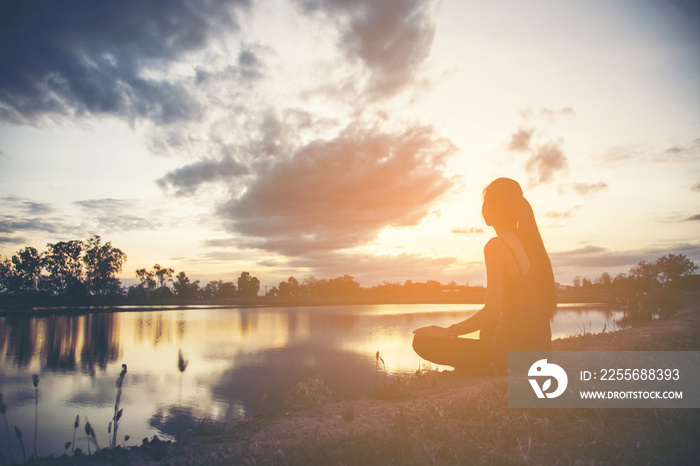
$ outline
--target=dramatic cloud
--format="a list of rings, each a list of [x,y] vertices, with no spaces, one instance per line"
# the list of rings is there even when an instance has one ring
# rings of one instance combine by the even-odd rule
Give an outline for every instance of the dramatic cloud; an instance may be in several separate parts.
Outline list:
[[[233,6],[247,6],[249,0],[234,0],[211,2],[136,0],[112,1],[108,0],[47,2],[33,3],[14,0],[4,3],[0,10],[0,119],[17,123],[33,123],[45,115],[111,114],[129,118],[142,117],[165,123],[198,115],[201,109],[178,78],[162,78],[167,67],[189,53],[205,47],[214,32],[223,30],[234,31],[238,28]],[[241,60],[250,66],[255,66],[249,56]]]
[[[593,183],[595,184],[579,183],[574,183],[573,188],[576,193],[582,195],[588,195],[593,194],[604,189],[608,187],[607,183],[603,182]]]
[[[548,182],[553,180],[555,172],[566,169],[568,164],[565,156],[560,147],[560,141],[555,142],[550,142],[537,148],[536,150],[526,162],[525,167],[526,171],[531,175],[530,182],[531,185],[539,184]]]
[[[435,137],[430,127],[416,127],[399,134],[388,134],[372,130],[348,128],[333,140],[317,140],[301,148],[290,158],[282,160],[265,170],[248,186],[243,195],[233,198],[218,210],[231,230],[249,238],[249,245],[292,256],[312,251],[350,248],[372,240],[383,227],[416,225],[429,211],[434,202],[453,185],[442,171],[446,158],[456,149],[449,141]]]
[[[307,12],[320,11],[339,24],[340,31],[339,46],[348,58],[361,61],[371,73],[367,88],[372,97],[389,97],[412,83],[420,66],[429,55],[435,33],[435,25],[431,16],[432,3],[419,0],[361,0],[350,2],[343,0],[297,0]]]

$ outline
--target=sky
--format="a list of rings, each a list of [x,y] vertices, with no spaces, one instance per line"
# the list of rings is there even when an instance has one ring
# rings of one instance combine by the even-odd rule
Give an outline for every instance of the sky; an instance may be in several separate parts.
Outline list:
[[[7,258],[23,248],[99,235],[128,254],[121,279],[135,279],[134,271],[157,263],[198,280],[234,280],[247,270],[269,288],[288,278],[332,278],[348,274],[364,286],[409,280],[485,284],[483,246],[494,233],[481,219],[481,191],[493,179],[504,176],[518,180],[533,208],[558,281],[571,284],[573,278],[625,273],[638,262],[669,254],[684,254],[700,265],[700,5],[692,0],[534,0],[422,1],[418,0],[160,1],[150,0],[33,2],[6,0],[0,5],[0,254]]]

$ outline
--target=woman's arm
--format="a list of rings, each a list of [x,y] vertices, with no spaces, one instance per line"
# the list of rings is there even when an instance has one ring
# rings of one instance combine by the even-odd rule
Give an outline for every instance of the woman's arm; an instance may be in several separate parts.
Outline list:
[[[471,333],[486,327],[494,327],[498,322],[503,302],[505,269],[507,254],[506,256],[505,246],[497,238],[493,238],[484,246],[484,253],[487,275],[487,287],[485,305],[480,311],[461,322],[454,324],[447,328],[449,333],[456,335],[462,335]]]
[[[432,325],[414,330],[414,334],[446,338],[467,334],[480,330],[485,327],[493,327],[497,325],[503,303],[505,269],[507,254],[506,248],[499,239],[493,238],[484,246],[484,253],[487,275],[487,286],[485,306],[475,314],[462,321],[447,327]]]

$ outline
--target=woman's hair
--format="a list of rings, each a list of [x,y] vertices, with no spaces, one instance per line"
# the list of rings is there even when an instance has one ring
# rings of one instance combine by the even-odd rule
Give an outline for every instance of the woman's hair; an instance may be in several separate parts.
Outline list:
[[[546,313],[552,317],[556,308],[556,300],[554,276],[550,260],[543,243],[530,203],[524,198],[522,190],[518,182],[509,178],[498,178],[489,184],[483,191],[484,209],[488,203],[489,217],[500,223],[511,224],[516,227],[516,232],[530,260],[532,273],[535,278]]]

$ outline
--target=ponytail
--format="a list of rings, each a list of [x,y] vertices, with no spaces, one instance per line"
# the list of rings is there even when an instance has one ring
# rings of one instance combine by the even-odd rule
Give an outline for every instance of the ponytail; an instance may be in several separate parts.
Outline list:
[[[545,248],[541,235],[537,226],[532,207],[525,197],[521,197],[519,208],[518,222],[517,227],[517,234],[526,251],[531,262],[531,270],[536,282],[545,311],[548,316],[552,318],[556,308],[556,298],[555,285],[553,271],[550,260]]]

